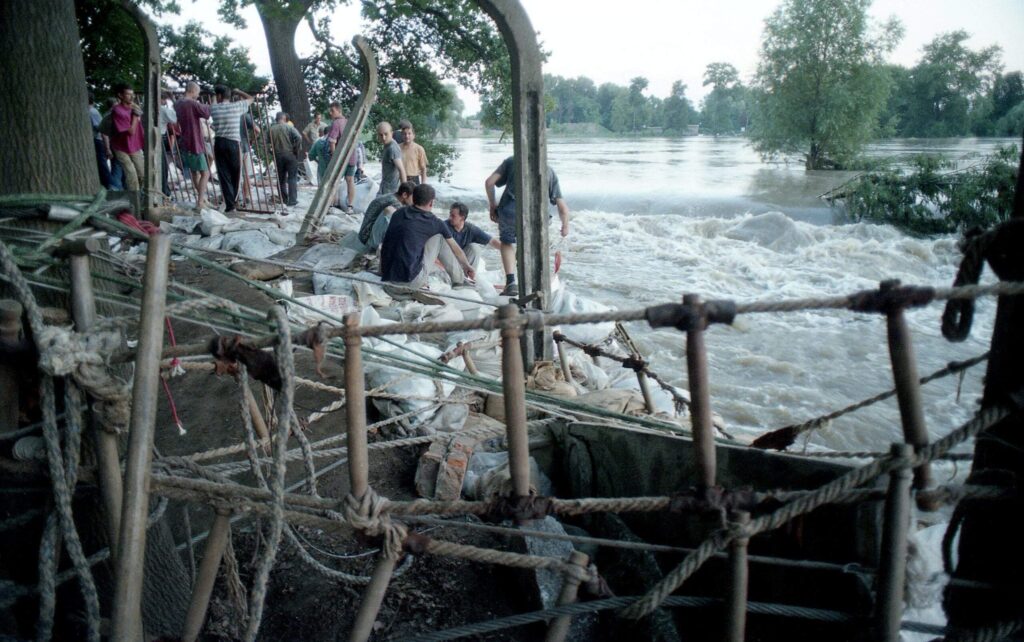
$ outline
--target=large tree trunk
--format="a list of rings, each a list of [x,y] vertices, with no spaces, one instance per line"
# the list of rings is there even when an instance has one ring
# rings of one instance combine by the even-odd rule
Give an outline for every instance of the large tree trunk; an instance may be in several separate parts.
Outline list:
[[[5,124],[3,139],[0,143],[0,195],[23,193],[67,194],[92,194],[100,188],[87,104],[87,91],[73,0],[4,1],[0,1],[0,122]]]
[[[296,127],[301,131],[310,122],[310,108],[307,90],[302,72],[301,62],[296,52],[294,43],[296,30],[309,8],[310,3],[306,1],[294,2],[267,1],[255,3],[266,35],[272,71],[283,110],[288,113]]]

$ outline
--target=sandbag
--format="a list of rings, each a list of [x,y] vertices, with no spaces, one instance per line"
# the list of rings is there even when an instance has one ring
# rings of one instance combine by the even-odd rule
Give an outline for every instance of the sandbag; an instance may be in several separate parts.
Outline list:
[[[378,411],[389,417],[395,416],[435,405],[436,400],[446,398],[454,389],[454,384],[438,380],[425,375],[411,374],[405,367],[399,366],[393,367],[369,362],[365,368],[368,389],[381,388],[391,397],[372,397],[371,401]],[[435,347],[416,342],[408,342],[400,347],[381,341],[374,347],[382,352],[387,352],[399,357],[426,365],[436,365],[442,353]],[[429,420],[438,410],[422,412],[401,421],[399,433],[412,434],[419,425]]]
[[[253,258],[267,258],[280,252],[287,247],[273,243],[263,231],[257,230],[247,230],[224,234],[223,250],[233,251]]]
[[[607,312],[613,308],[589,299],[576,295],[563,286],[552,292],[551,310],[552,314],[573,314]],[[575,341],[588,344],[599,344],[615,331],[614,322],[609,322],[566,325],[558,328],[561,333]]]
[[[280,266],[257,261],[239,261],[231,265],[229,269],[251,280],[268,281],[284,275],[284,268]]]
[[[333,294],[297,297],[296,301],[306,305],[289,304],[287,308],[287,316],[291,321],[304,325],[309,325],[320,322],[324,322],[333,325],[342,325],[342,316],[358,309],[351,297]]]
[[[608,389],[580,394],[576,400],[586,405],[600,408],[617,413],[635,416],[646,415],[646,407],[642,396],[638,391],[618,389]]]
[[[577,396],[576,390],[572,384],[566,381],[560,368],[555,366],[552,361],[537,361],[534,365],[532,370],[526,381],[526,388],[532,390],[563,397],[573,397]]]

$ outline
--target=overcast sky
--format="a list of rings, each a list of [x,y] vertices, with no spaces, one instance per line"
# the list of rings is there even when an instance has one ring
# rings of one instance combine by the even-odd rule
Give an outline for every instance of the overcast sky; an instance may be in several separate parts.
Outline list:
[[[544,72],[569,77],[588,76],[598,84],[609,82],[625,85],[636,75],[649,79],[649,94],[666,97],[674,80],[681,80],[688,86],[687,95],[697,106],[707,90],[701,85],[706,64],[725,61],[736,66],[745,82],[755,72],[763,23],[779,3],[768,0],[721,0],[696,2],[673,0],[521,0],[549,56]],[[896,15],[904,25],[906,35],[889,60],[909,67],[918,61],[922,46],[941,33],[963,28],[973,36],[967,45],[977,50],[995,43],[1002,47],[1005,70],[1024,70],[1024,0],[875,0],[870,12],[879,22]],[[183,0],[181,16],[166,16],[162,20],[180,25],[191,19],[199,20],[211,32],[228,35],[247,48],[260,73],[271,76],[264,34],[255,8],[244,9],[249,28],[242,31],[219,23],[215,1],[196,3]],[[334,15],[333,35],[337,41],[347,41],[358,32],[361,21],[357,5],[338,8]],[[299,56],[309,55],[315,49],[312,37],[304,23],[300,26],[296,41]],[[462,90],[467,115],[477,112],[479,101]]]

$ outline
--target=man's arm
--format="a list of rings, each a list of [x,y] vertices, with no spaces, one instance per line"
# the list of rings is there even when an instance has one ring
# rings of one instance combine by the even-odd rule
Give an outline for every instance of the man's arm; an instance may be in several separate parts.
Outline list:
[[[497,201],[495,195],[496,192],[495,187],[497,183],[503,176],[497,172],[493,172],[485,181],[485,191],[488,201],[490,219],[494,222],[497,222]]]
[[[248,94],[237,88],[232,91],[233,95],[240,96],[247,104],[251,104],[254,102],[254,98]]]
[[[561,221],[561,237],[567,237],[569,232],[569,210],[568,206],[563,198],[556,198],[556,206],[558,210]]]
[[[408,180],[408,176],[406,172],[403,159],[400,151],[392,160],[399,172],[401,182],[405,182]]]
[[[499,240],[493,237],[489,240],[488,244],[489,246],[500,250],[501,246],[501,244]]]
[[[471,279],[475,279],[475,273],[465,254],[460,246],[456,243],[454,239],[449,237],[445,240],[452,251],[467,277]]]
[[[420,161],[420,171],[419,175],[421,184],[427,184],[427,157],[425,151],[422,146],[419,147]]]

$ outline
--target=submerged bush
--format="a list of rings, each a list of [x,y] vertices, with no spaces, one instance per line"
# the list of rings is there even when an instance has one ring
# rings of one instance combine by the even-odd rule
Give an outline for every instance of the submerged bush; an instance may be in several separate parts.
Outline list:
[[[1018,171],[1018,152],[1015,146],[1000,147],[995,154],[969,167],[956,169],[956,163],[931,155],[923,155],[912,158],[909,166],[887,169],[864,174],[824,196],[834,206],[841,205],[848,220],[891,224],[912,233],[929,234],[962,232],[975,227],[986,229],[1008,219],[1011,214]]]

